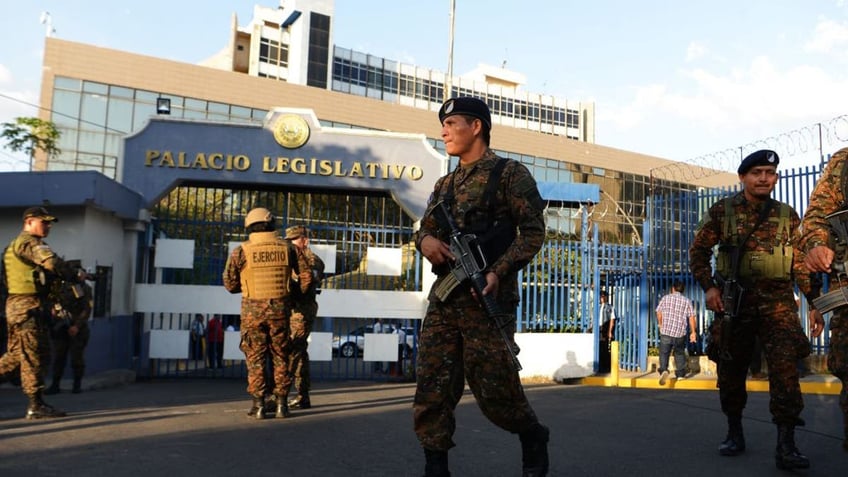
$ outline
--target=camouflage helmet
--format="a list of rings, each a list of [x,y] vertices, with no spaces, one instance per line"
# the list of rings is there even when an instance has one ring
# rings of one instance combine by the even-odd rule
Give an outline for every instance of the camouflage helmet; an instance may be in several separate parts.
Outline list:
[[[274,220],[273,214],[266,208],[259,207],[253,209],[249,211],[245,219],[245,226],[246,228],[255,223],[264,222],[270,222]]]

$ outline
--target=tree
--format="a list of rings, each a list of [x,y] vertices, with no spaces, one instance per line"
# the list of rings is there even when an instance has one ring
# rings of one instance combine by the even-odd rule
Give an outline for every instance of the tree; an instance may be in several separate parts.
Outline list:
[[[57,145],[61,134],[53,122],[43,120],[33,117],[17,117],[14,122],[1,123],[2,131],[0,135],[6,142],[6,148],[14,152],[25,152],[30,160],[30,170],[32,170],[35,152],[40,149],[50,158],[57,156],[61,152]]]

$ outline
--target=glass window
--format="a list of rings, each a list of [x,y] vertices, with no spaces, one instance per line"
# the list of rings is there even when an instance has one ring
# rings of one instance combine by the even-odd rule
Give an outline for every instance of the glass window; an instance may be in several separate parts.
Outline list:
[[[53,113],[50,119],[59,127],[66,127],[75,128],[78,126],[78,122],[80,107],[80,93],[60,90],[55,90],[52,105]]]
[[[108,85],[94,82],[84,81],[83,84],[83,91],[89,93],[93,93],[106,96],[108,93]]]
[[[118,97],[122,98],[133,99],[134,93],[133,89],[117,86],[111,86],[110,89],[110,93],[109,93],[111,97]]]
[[[85,93],[82,98],[82,104],[80,117],[85,118],[85,122],[81,122],[80,129],[104,129],[106,124],[107,100],[107,96],[97,93]]]
[[[100,154],[104,151],[105,138],[105,134],[101,132],[86,131],[82,130],[79,137],[79,151],[83,151],[90,153]]]
[[[74,91],[81,91],[81,81],[77,79],[70,78],[64,77],[56,77],[54,80],[54,89],[62,89]]]
[[[132,133],[132,117],[133,105],[131,101],[113,98],[108,103],[107,121],[106,126],[111,132]]]
[[[57,143],[57,147],[63,152],[76,150],[78,134],[78,130],[74,127],[70,128],[59,127],[58,129],[60,133],[59,141]]]

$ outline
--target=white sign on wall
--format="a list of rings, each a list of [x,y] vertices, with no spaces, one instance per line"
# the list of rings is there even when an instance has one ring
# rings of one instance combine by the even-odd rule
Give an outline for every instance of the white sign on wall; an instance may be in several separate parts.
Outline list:
[[[368,247],[367,252],[368,265],[367,266],[367,275],[376,275],[399,276],[402,272],[401,268],[402,260],[402,249],[398,248]]]
[[[156,240],[154,266],[157,268],[167,268],[190,269],[194,268],[194,250],[195,244],[194,240],[172,239],[160,239]]]

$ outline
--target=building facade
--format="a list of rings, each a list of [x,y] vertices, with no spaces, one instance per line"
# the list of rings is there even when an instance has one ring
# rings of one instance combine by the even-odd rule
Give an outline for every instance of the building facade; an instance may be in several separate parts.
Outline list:
[[[137,346],[145,350],[157,340],[171,340],[160,333],[184,330],[192,313],[223,313],[236,323],[237,302],[220,296],[220,271],[231,244],[243,239],[242,219],[251,206],[271,207],[282,227],[301,223],[315,229],[314,245],[324,247],[335,267],[320,306],[325,318],[364,320],[380,317],[411,321],[423,314],[421,295],[429,276],[409,243],[433,181],[456,164],[445,155],[436,112],[447,90],[445,74],[335,47],[332,43],[332,0],[283,1],[280,8],[256,7],[252,21],[242,28],[234,16],[227,49],[198,66],[52,38],[46,39],[41,98],[42,118],[55,122],[62,134],[58,158],[37,157],[35,169],[45,171],[97,171],[144,197],[131,229],[138,242],[128,267],[134,282],[125,286],[138,335],[150,340]],[[547,202],[546,221],[550,238],[577,237],[588,225],[598,227],[597,241],[640,246],[648,194],[733,184],[735,176],[683,166],[668,160],[594,144],[594,105],[521,92],[521,75],[484,67],[470,75],[449,79],[450,92],[483,98],[493,111],[492,149],[525,164],[534,175]],[[277,107],[304,119],[315,136],[292,150],[273,144]],[[383,254],[397,267],[376,272],[373,256]],[[420,143],[409,157],[399,158],[401,142]],[[339,335],[339,321],[327,321],[317,329]],[[172,357],[172,348],[155,350]]]

